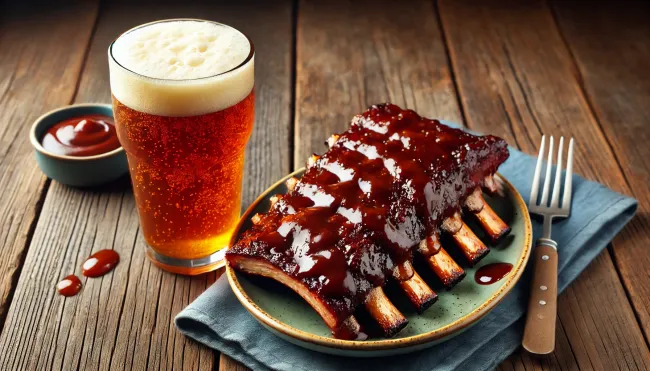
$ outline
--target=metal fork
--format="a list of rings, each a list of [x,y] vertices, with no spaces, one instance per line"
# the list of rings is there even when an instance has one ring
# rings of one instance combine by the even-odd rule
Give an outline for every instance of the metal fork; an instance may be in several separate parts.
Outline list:
[[[555,330],[557,299],[557,270],[558,264],[557,243],[551,239],[551,226],[554,218],[565,218],[570,215],[572,187],[572,174],[574,141],[572,138],[569,143],[562,201],[560,207],[560,194],[562,179],[562,157],[564,138],[560,137],[552,196],[549,204],[548,199],[551,177],[554,147],[554,138],[550,136],[548,157],[541,198],[538,204],[538,194],[540,186],[540,175],[543,167],[546,141],[543,135],[541,143],[533,180],[529,203],[529,210],[531,214],[536,214],[543,217],[543,230],[541,238],[537,239],[534,252],[534,271],[527,317],[522,344],[527,351],[536,354],[547,354],[553,352],[555,343]]]

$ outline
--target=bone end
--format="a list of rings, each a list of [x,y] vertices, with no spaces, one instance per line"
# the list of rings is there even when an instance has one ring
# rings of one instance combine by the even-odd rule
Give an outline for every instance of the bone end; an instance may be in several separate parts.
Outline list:
[[[429,266],[447,289],[450,289],[463,279],[467,273],[454,261],[444,248],[441,248],[438,254],[427,257],[426,260]]]
[[[481,211],[475,214],[474,214],[485,232],[489,236],[491,244],[496,244],[502,238],[509,233],[511,229],[494,211],[486,202],[485,205]]]
[[[462,226],[457,233],[453,235],[453,239],[460,248],[470,264],[474,265],[480,261],[484,257],[488,254],[490,250],[474,233],[464,222]]]
[[[366,340],[369,336],[363,332],[361,326],[354,316],[350,316],[342,322],[340,326],[332,330],[332,335],[336,338],[346,340]]]
[[[377,287],[369,292],[364,305],[370,315],[379,325],[385,337],[392,337],[404,328],[408,323],[408,321],[390,301],[386,296],[382,288],[381,287]]]
[[[493,175],[489,175],[484,178],[483,186],[488,194],[493,195],[497,195],[503,197],[505,194],[503,187],[500,183],[495,180]]]
[[[407,280],[399,282],[400,287],[401,287],[418,313],[422,313],[437,301],[438,297],[436,293],[430,288],[418,274],[415,270],[413,276]]]
[[[443,230],[452,235],[453,240],[466,257],[469,263],[473,265],[480,261],[483,257],[489,253],[489,249],[460,218],[460,214],[457,212],[451,217],[445,219],[442,224]]]

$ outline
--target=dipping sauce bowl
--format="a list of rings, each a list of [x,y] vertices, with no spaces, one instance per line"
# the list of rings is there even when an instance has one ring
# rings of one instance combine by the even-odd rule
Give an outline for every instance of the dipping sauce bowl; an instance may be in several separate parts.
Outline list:
[[[119,178],[128,172],[128,166],[125,151],[121,146],[103,153],[88,155],[67,155],[54,153],[44,148],[43,140],[50,128],[59,123],[78,117],[99,115],[113,117],[112,108],[110,104],[92,104],[80,104],[72,105],[53,110],[39,117],[33,124],[29,134],[31,143],[34,148],[37,162],[41,170],[46,176],[63,184],[78,187],[90,187],[110,182]],[[67,130],[74,130],[68,126]]]

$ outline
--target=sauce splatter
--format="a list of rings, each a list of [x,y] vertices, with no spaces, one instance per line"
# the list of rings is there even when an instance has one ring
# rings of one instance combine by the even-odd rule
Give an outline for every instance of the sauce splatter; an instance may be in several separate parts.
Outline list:
[[[500,280],[508,274],[512,269],[513,265],[509,263],[491,263],[493,264],[488,264],[478,269],[475,274],[475,279],[476,283],[483,285],[489,285],[494,283]]]
[[[85,277],[99,277],[111,271],[120,261],[118,253],[113,250],[106,249],[98,251],[89,257],[82,265],[82,272]]]
[[[73,296],[77,294],[81,290],[82,284],[79,278],[75,275],[70,275],[61,280],[58,284],[57,282],[56,288],[60,295],[67,297]]]

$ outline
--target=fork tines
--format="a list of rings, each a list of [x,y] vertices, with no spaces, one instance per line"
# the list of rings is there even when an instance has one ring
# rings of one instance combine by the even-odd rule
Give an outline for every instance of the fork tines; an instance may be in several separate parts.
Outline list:
[[[531,212],[541,214],[550,214],[560,216],[568,216],[571,204],[572,184],[572,176],[574,141],[573,138],[570,139],[566,164],[566,169],[561,206],[560,205],[560,194],[562,177],[563,161],[563,154],[564,138],[560,137],[554,181],[553,190],[551,197],[550,204],[548,198],[550,190],[551,172],[553,164],[554,142],[553,135],[549,139],[549,147],[546,164],[546,168],[541,198],[538,203],[538,196],[541,171],[544,164],[544,159],[546,140],[546,136],[542,136],[542,139],[539,152],[531,189],[529,204],[529,208]]]

